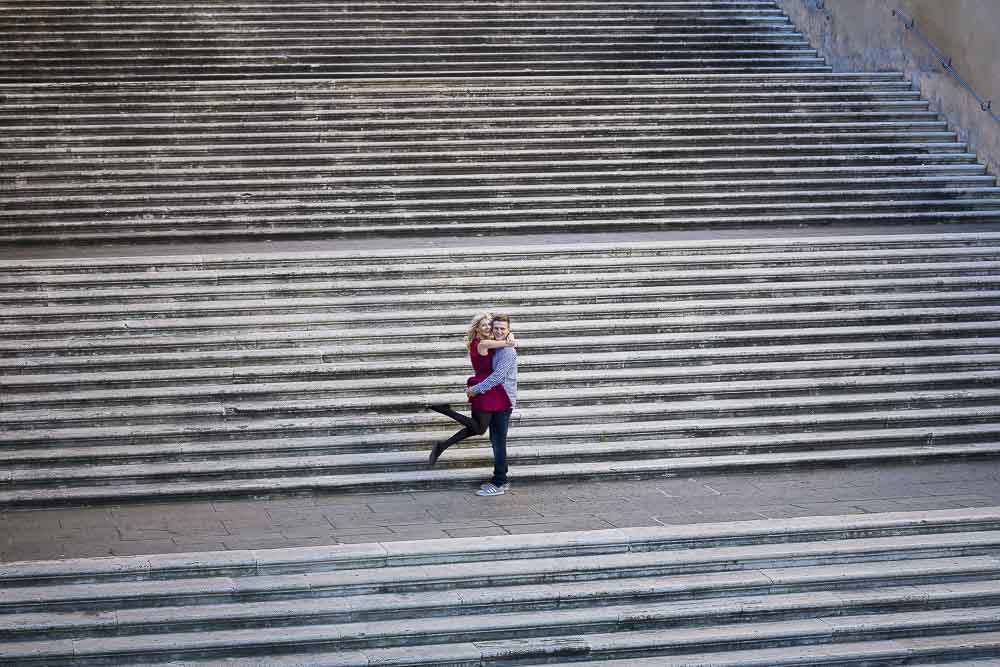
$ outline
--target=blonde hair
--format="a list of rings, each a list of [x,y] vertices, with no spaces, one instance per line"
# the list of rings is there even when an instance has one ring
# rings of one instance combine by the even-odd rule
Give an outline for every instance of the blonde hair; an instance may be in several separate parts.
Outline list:
[[[476,314],[471,321],[465,336],[465,341],[466,347],[475,338],[478,336],[478,326],[481,321],[485,319],[492,322],[493,318],[493,314],[488,311],[483,311]]]

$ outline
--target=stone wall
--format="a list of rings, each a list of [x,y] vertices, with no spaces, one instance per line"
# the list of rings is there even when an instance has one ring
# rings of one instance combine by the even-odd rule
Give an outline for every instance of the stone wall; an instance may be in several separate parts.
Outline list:
[[[939,50],[952,59],[952,67],[986,100],[993,100],[995,114],[1000,116],[1000,40],[995,39],[1000,25],[1000,0],[778,0],[785,11],[836,70],[895,70],[905,72],[937,112],[941,113],[988,166],[992,174],[1000,174],[1000,125],[941,65],[937,58],[891,11],[896,9],[916,21],[916,26]]]

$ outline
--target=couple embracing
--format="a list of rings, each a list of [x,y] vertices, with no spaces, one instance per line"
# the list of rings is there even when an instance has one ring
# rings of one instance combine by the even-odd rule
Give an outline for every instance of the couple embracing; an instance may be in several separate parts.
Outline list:
[[[429,457],[430,464],[434,465],[443,452],[452,445],[472,436],[481,435],[489,430],[494,459],[494,472],[491,480],[483,484],[476,494],[482,496],[504,495],[508,487],[506,453],[507,434],[512,411],[516,402],[517,380],[517,362],[516,341],[511,331],[509,317],[501,314],[479,313],[472,320],[466,339],[474,374],[468,379],[466,392],[470,403],[471,417],[458,413],[445,404],[427,406],[432,410],[458,421],[463,427],[448,439],[434,445]]]

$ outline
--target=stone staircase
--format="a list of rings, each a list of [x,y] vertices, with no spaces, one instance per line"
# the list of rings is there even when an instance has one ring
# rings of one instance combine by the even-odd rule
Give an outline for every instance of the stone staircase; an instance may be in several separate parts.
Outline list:
[[[977,223],[1000,220],[1000,194],[995,181],[900,76],[894,74],[714,75],[691,77],[539,77],[508,79],[130,83],[2,86],[0,157],[7,166],[0,195],[0,243],[458,235],[739,228],[767,230],[776,226]]]
[[[0,273],[0,503],[6,505],[73,504],[158,498],[470,487],[488,477],[492,456],[484,437],[448,452],[433,470],[425,462],[430,445],[456,429],[454,423],[423,408],[428,402],[463,404],[468,362],[461,338],[470,315],[484,306],[511,312],[521,343],[521,395],[510,438],[513,480],[586,480],[763,470],[808,465],[851,465],[984,457],[1000,455],[1000,234],[936,234],[694,242],[497,246],[486,274],[477,249],[58,260],[9,261]]]
[[[0,664],[45,667],[128,664],[185,667],[328,665],[337,667],[591,664],[612,667],[867,665],[933,664],[986,666],[1000,649],[1000,508],[810,518],[550,534],[268,550],[0,564]]]
[[[3,0],[0,4],[0,82],[51,80],[102,81],[113,79],[179,80],[212,78],[313,76],[334,77],[430,76],[435,77],[537,74],[615,74],[672,72],[823,71],[827,67],[772,0],[537,1],[356,1],[164,0],[108,3],[79,0]]]
[[[1000,190],[975,157],[899,73],[832,73],[772,1],[336,3],[175,2],[119,3],[0,0],[0,162],[0,244],[421,236],[792,227],[817,224],[851,226],[994,222],[1000,218]]]
[[[985,458],[1000,456],[1000,234],[977,231],[1000,219],[997,182],[898,73],[833,73],[771,0],[332,2],[314,0],[0,0],[0,245],[72,243],[66,260],[6,260],[0,268],[0,509],[294,494],[470,488],[488,476],[492,460],[485,438],[469,440],[427,468],[427,449],[456,428],[423,405],[464,399],[463,325],[483,306],[511,312],[521,343],[521,397],[510,441],[513,482],[597,480]],[[983,667],[1000,653],[1000,508],[274,550],[0,564],[0,665],[391,666],[598,664],[608,667],[940,664]],[[199,254],[88,259],[82,244],[312,238],[478,237],[501,234],[483,271],[482,247],[225,255],[191,244]],[[734,229],[763,236],[815,225],[883,233],[717,241],[535,243],[516,234]],[[886,233],[885,226],[961,223],[936,234]]]

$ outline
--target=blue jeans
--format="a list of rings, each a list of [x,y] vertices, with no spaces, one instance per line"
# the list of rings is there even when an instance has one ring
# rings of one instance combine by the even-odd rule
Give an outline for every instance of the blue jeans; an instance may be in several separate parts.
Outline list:
[[[490,438],[494,459],[494,470],[492,483],[497,486],[501,486],[507,483],[507,436],[512,409],[512,407],[504,411],[494,412],[489,425]]]

